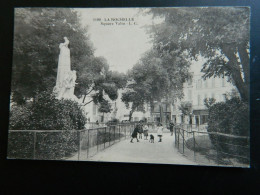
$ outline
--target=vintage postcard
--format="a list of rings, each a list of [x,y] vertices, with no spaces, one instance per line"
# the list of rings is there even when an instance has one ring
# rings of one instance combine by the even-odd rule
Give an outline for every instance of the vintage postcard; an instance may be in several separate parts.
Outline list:
[[[28,8],[15,8],[14,23],[12,78],[8,143],[8,159],[22,159],[143,163],[193,165],[240,167],[250,167],[249,90],[250,26],[250,7],[193,7],[131,8]]]

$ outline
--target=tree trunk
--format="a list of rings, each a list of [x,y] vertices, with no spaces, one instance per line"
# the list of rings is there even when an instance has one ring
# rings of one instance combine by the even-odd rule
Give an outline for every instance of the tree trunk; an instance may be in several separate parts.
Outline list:
[[[132,109],[129,114],[129,121],[133,120],[132,119],[132,115],[134,111]]]
[[[83,105],[85,106],[93,101],[93,99],[91,100],[85,104]]]
[[[242,75],[243,73],[241,72],[240,65],[235,54],[236,49],[234,47],[230,46],[226,46],[221,49],[229,60],[227,64],[226,64],[230,70],[231,76],[234,82],[234,84],[236,87],[237,88],[242,100],[244,101],[248,101],[249,99],[249,87],[243,80]]]
[[[238,48],[239,55],[241,62],[244,74],[245,82],[248,86],[249,82],[249,65],[250,67],[249,60],[249,56],[246,50],[247,46],[246,47],[246,43],[243,43],[239,45]]]
[[[85,93],[82,103],[84,103],[86,96],[86,95]]]

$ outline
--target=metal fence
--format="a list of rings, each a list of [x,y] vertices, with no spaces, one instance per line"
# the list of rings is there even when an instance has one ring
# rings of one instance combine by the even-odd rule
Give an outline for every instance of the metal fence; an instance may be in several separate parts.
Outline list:
[[[226,166],[245,167],[249,167],[250,159],[249,140],[249,136],[239,136],[220,133],[212,132],[208,132],[204,129],[207,127],[202,128],[195,125],[180,124],[175,126],[175,146],[179,151],[181,153],[187,157],[203,165],[215,165]]]
[[[31,159],[62,160],[85,160],[103,150],[106,148],[111,146],[116,143],[131,137],[132,132],[136,124],[135,123],[127,124],[121,124],[102,127],[89,129],[79,130],[9,130],[8,143],[8,159]]]

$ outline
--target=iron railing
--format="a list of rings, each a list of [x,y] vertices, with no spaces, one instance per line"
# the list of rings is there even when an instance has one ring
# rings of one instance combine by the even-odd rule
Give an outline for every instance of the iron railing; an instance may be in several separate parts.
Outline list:
[[[179,124],[175,126],[175,146],[179,151],[181,153],[187,157],[203,165],[215,165],[226,166],[245,167],[249,167],[250,159],[249,140],[249,136],[240,136],[220,133],[214,132],[208,132],[198,127],[191,125],[183,124]]]
[[[136,124],[134,122],[129,124],[121,124],[102,127],[89,129],[79,130],[9,130],[8,143],[8,159],[44,159],[49,160],[54,159],[58,160],[62,159],[75,160],[85,160],[103,150],[122,140],[130,138]]]

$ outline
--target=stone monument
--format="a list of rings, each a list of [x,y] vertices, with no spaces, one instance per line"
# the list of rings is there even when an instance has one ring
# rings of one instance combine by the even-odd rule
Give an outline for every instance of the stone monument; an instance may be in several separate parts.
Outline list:
[[[65,42],[59,44],[60,51],[58,63],[57,76],[56,85],[53,90],[53,92],[55,95],[57,99],[65,99],[74,100],[78,102],[78,98],[74,95],[74,91],[76,78],[76,71],[72,71],[71,69],[70,50],[68,47],[69,43],[68,37],[64,37]]]

